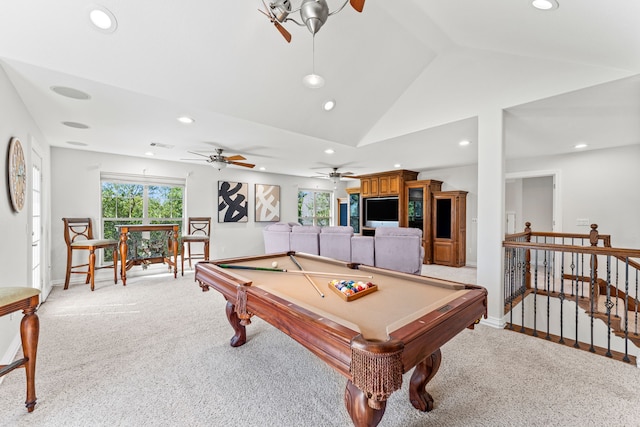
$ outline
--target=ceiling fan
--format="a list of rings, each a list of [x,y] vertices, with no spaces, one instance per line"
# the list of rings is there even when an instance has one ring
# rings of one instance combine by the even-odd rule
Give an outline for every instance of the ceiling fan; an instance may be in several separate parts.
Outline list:
[[[306,26],[314,36],[324,24],[329,16],[339,13],[346,5],[349,2],[356,11],[362,12],[364,6],[365,0],[345,0],[342,6],[330,13],[326,0],[302,0],[297,7],[292,7],[292,0],[274,0],[267,5],[264,0],[265,11],[257,9],[269,18],[269,19],[283,36],[287,42],[291,42],[291,34],[280,24],[291,21],[300,26]],[[300,12],[301,23],[290,16],[292,13]]]
[[[202,160],[210,163],[219,170],[223,169],[228,165],[233,165],[245,167],[250,168],[254,168],[255,164],[251,164],[238,161],[247,159],[241,155],[237,155],[227,156],[222,155],[223,149],[215,148],[216,154],[205,154],[194,152],[189,151],[189,153],[207,158],[205,159],[183,159],[186,160]]]
[[[349,176],[353,176],[355,174],[352,172],[340,172],[338,171],[339,167],[333,167],[330,173],[321,173],[317,176],[331,179],[334,184],[337,184],[341,179],[341,178]]]

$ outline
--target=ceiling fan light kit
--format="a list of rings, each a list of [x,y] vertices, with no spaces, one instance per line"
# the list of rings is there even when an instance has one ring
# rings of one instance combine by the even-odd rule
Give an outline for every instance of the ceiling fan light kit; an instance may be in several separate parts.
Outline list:
[[[303,77],[302,81],[305,86],[312,89],[315,89],[323,87],[325,83],[325,81],[323,77],[317,74],[312,73]]]
[[[357,12],[362,12],[365,0],[345,0],[343,4],[337,9],[332,12],[330,11],[326,0],[302,0],[297,7],[292,8],[291,0],[276,0],[267,4],[262,0],[266,10],[258,10],[263,14],[271,21],[287,42],[291,42],[291,34],[286,30],[282,24],[288,22],[292,22],[300,26],[306,26],[315,39],[315,35],[326,22],[329,16],[339,13],[349,2]],[[303,77],[303,83],[306,87],[314,89],[323,87],[325,82],[323,78],[315,73],[315,64],[313,64],[312,73]],[[301,23],[295,19],[290,17],[290,15],[299,11]]]
[[[227,167],[227,163],[223,161],[214,161],[213,164],[213,166],[219,170],[221,170]]]

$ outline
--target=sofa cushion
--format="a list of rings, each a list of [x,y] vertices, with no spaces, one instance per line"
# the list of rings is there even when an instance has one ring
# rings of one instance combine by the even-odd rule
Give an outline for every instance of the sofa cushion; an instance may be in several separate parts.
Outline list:
[[[269,224],[263,229],[264,245],[266,254],[285,252],[290,251],[290,239],[291,227],[288,223],[279,222],[277,223]]]
[[[322,228],[319,237],[319,241],[320,255],[323,256],[347,262],[351,262],[351,239],[353,235],[353,228],[349,226],[328,226]]]
[[[421,273],[424,251],[422,245],[422,230],[415,228],[391,227],[377,227],[375,233],[375,266],[408,273],[417,274]]]
[[[351,262],[366,265],[373,266],[375,265],[374,236],[362,236],[358,235],[351,238]]]
[[[315,255],[319,255],[319,235],[322,228],[318,226],[293,226],[290,235],[290,247],[292,251],[308,253]]]

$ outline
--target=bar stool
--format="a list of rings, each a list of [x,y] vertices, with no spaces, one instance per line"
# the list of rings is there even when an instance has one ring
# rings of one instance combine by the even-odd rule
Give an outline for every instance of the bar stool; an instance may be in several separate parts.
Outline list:
[[[19,310],[23,310],[23,317],[20,326],[20,331],[23,354],[23,358],[19,359],[8,365],[0,365],[0,378],[17,368],[24,367],[26,372],[26,398],[25,405],[27,408],[28,412],[33,412],[36,404],[35,381],[35,371],[37,350],[39,331],[39,320],[36,312],[39,302],[39,296],[40,292],[38,289],[25,287],[6,287],[0,289],[0,317]]]
[[[210,239],[211,217],[188,217],[188,234],[183,236],[182,235],[181,250],[181,274],[184,275],[184,262],[186,258],[189,263],[189,268],[192,268],[191,259],[200,259],[209,260],[209,247]],[[202,253],[192,253],[191,248],[192,243],[204,243],[204,249]],[[188,256],[185,256],[185,243],[188,251]]]
[[[93,239],[93,233],[92,222],[91,218],[62,218],[64,225],[64,236],[67,247],[67,264],[64,289],[68,289],[71,274],[86,274],[86,279],[85,284],[91,282],[91,292],[94,288],[95,270],[106,268],[113,268],[114,272],[114,283],[117,283],[118,240],[112,239]],[[95,251],[99,249],[106,249],[109,248],[113,250],[113,265],[108,265],[100,267],[95,267]],[[87,264],[72,265],[73,252],[77,250],[85,250],[89,251],[89,259]],[[87,267],[87,270],[78,271],[74,271],[75,268]]]

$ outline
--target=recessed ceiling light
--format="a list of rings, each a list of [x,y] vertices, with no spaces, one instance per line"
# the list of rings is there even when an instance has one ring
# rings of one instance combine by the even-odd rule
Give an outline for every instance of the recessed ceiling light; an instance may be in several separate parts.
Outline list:
[[[89,18],[95,29],[102,32],[107,33],[111,33],[115,31],[117,27],[117,21],[115,17],[112,12],[105,8],[101,6],[93,6],[89,12]]]
[[[336,101],[334,100],[327,100],[323,105],[323,109],[326,111],[330,111],[335,107],[336,103]]]
[[[574,146],[575,149],[582,149],[587,147],[589,145],[585,143],[579,143]]]
[[[73,88],[61,86],[53,86],[49,89],[62,96],[79,100],[86,100],[90,99],[90,95],[82,91]]]
[[[555,0],[533,0],[531,4],[534,8],[547,11],[548,10],[553,10],[558,8],[559,6],[558,2]]]
[[[333,149],[329,148],[330,149],[326,149],[324,152],[327,154],[333,154],[336,152]]]
[[[401,164],[397,163],[395,165],[394,163],[394,168],[400,168],[401,166]]]
[[[259,169],[260,171],[264,171],[267,169],[264,167],[260,167]]]
[[[466,146],[470,145],[471,142],[468,140],[463,140],[459,142],[459,145],[462,146]]]
[[[178,121],[184,124],[191,124],[195,122],[196,121],[192,118],[187,116],[181,116],[177,118]]]
[[[87,129],[90,127],[87,125],[82,123],[65,121],[66,122],[62,122],[63,125],[74,128],[81,129]]]
[[[75,141],[66,141],[66,143],[71,145],[78,146],[88,146],[88,144],[83,142]]]
[[[148,151],[144,153],[147,156],[154,156],[155,154],[154,152]]]

